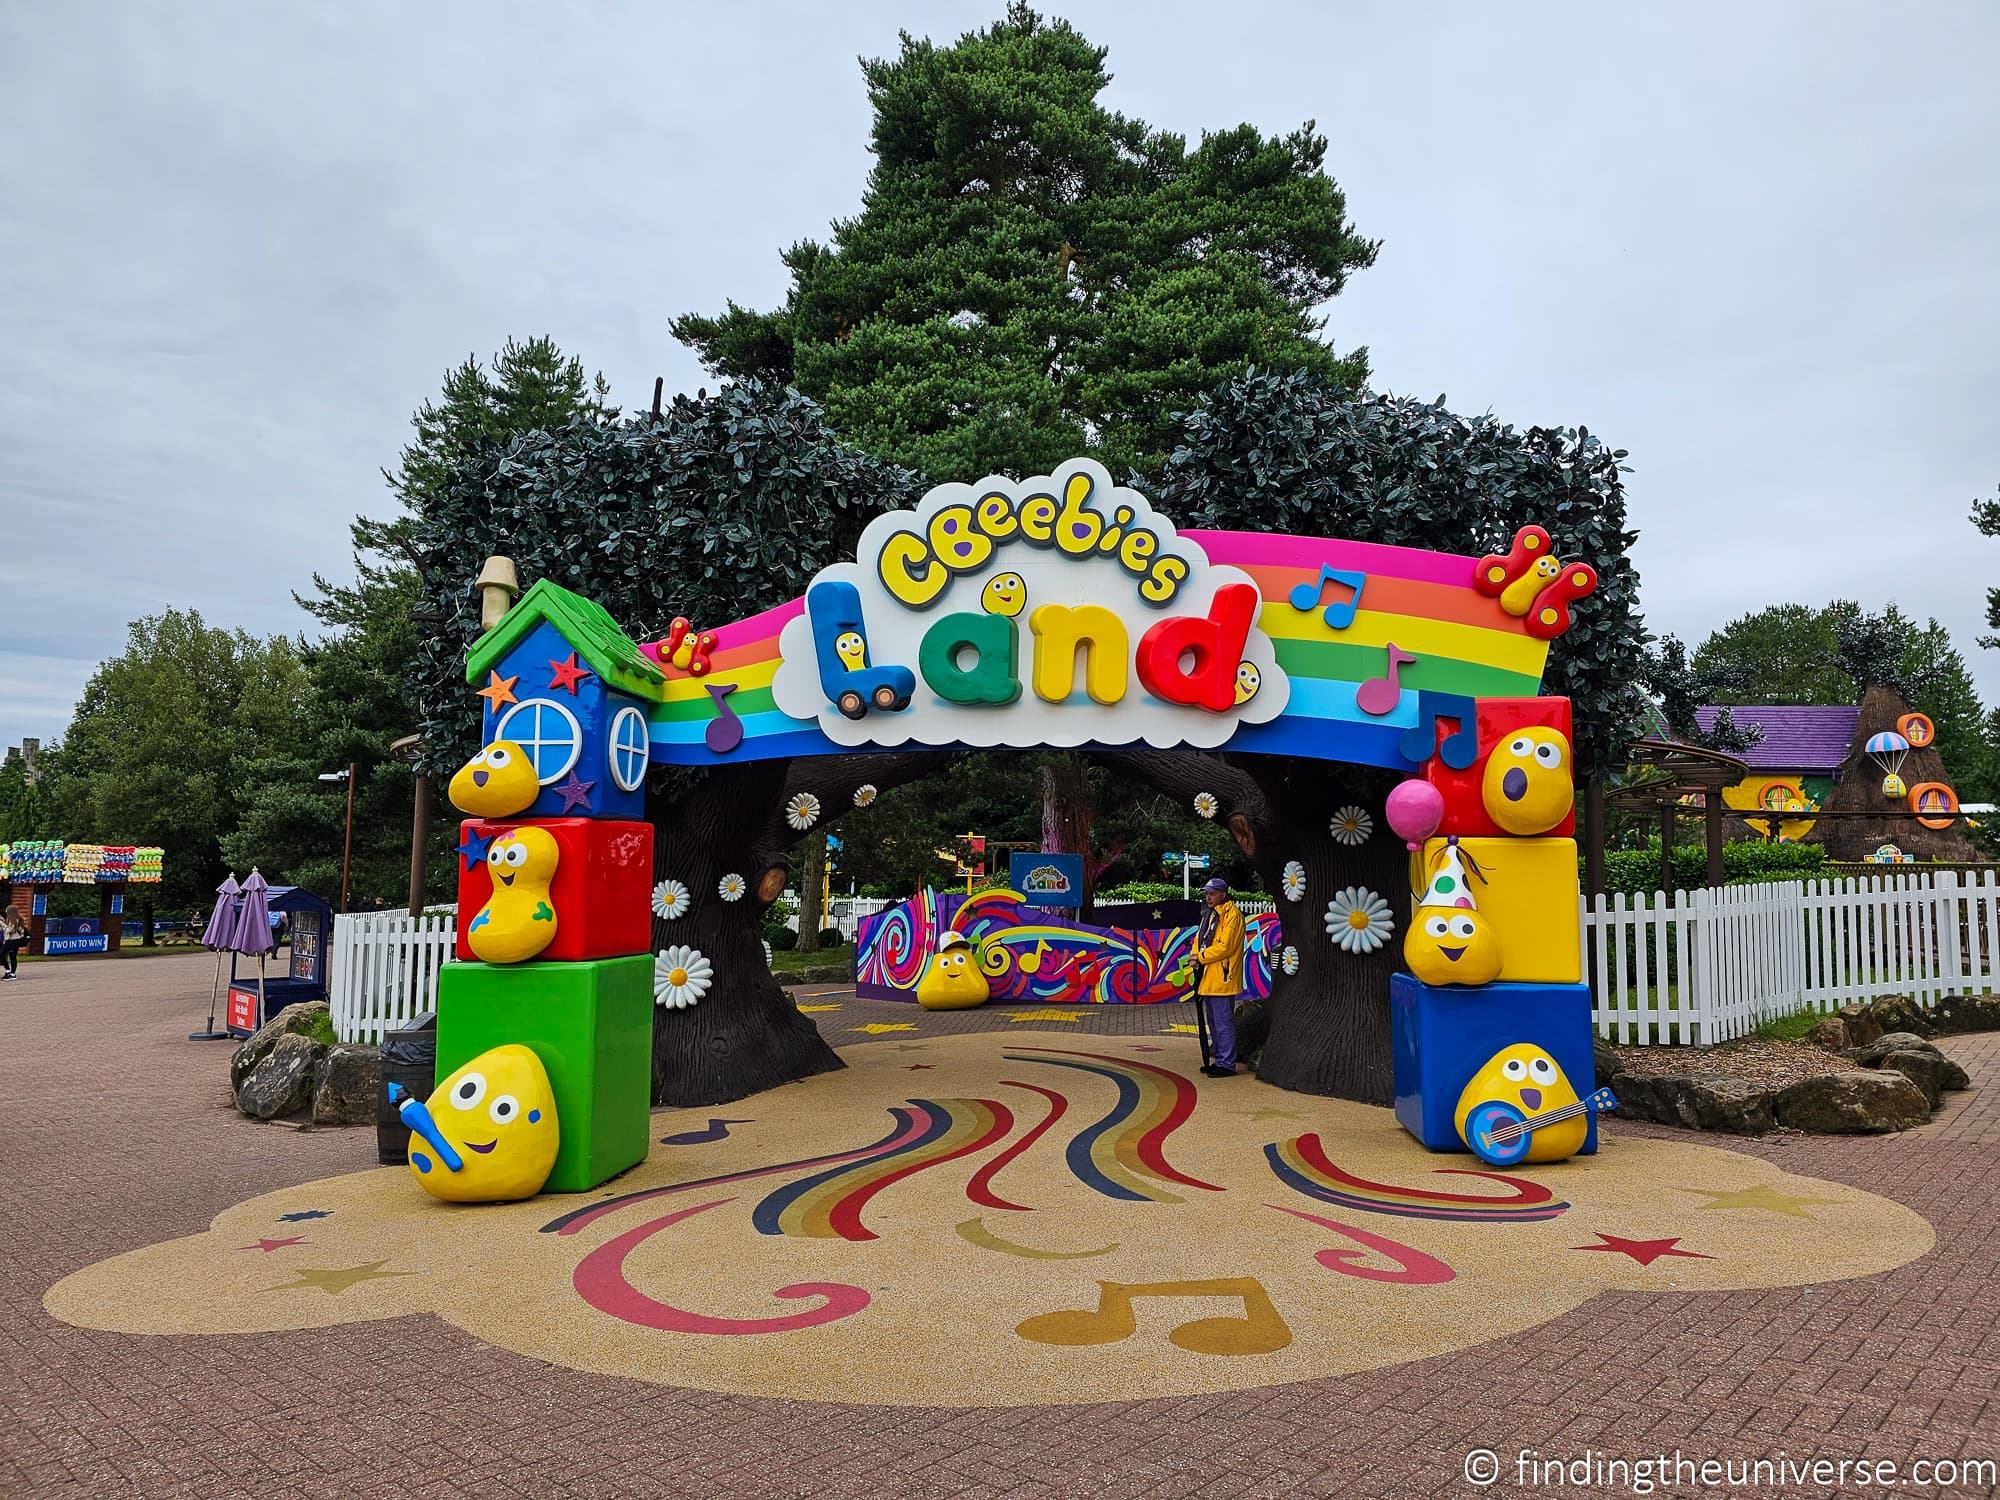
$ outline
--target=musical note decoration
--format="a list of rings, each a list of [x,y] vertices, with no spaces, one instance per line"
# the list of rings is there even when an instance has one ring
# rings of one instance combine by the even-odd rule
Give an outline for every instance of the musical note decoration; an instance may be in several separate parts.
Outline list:
[[[1448,768],[1463,770],[1473,765],[1478,755],[1477,705],[1475,698],[1460,694],[1421,690],[1417,694],[1417,724],[1404,732],[1399,741],[1400,754],[1408,761],[1419,766],[1436,754]],[[1438,730],[1445,720],[1455,721],[1456,725],[1439,745]]]
[[[1261,1282],[1252,1276],[1140,1283],[1098,1282],[1099,1298],[1095,1309],[1064,1309],[1036,1315],[1017,1325],[1016,1333],[1032,1342],[1071,1347],[1121,1342],[1138,1330],[1134,1301],[1145,1297],[1240,1299],[1244,1313],[1197,1318],[1172,1327],[1167,1339],[1181,1349],[1204,1355],[1229,1356],[1272,1353],[1291,1345],[1293,1334]]]
[[[719,755],[728,753],[738,748],[744,737],[742,721],[733,708],[726,700],[736,689],[736,683],[714,684],[703,685],[714,703],[718,716],[705,727],[704,742],[710,751]]]
[[[1361,684],[1356,693],[1356,705],[1364,713],[1378,717],[1386,715],[1394,710],[1400,701],[1400,673],[1401,667],[1414,664],[1418,659],[1416,655],[1403,651],[1392,641],[1386,644],[1387,670],[1383,676],[1371,679]]]
[[[1034,949],[1020,957],[1018,961],[1018,968],[1023,974],[1033,975],[1039,972],[1048,953],[1048,944],[1046,939],[1038,940]]]
[[[1317,582],[1298,584],[1289,591],[1289,601],[1292,607],[1302,613],[1308,613],[1319,607],[1319,602],[1329,584],[1337,584],[1352,591],[1349,599],[1327,602],[1323,612],[1323,619],[1328,628],[1337,631],[1348,629],[1355,620],[1368,574],[1360,571],[1336,569],[1330,565],[1323,565]]]
[[[689,1145],[711,1143],[729,1137],[729,1126],[753,1122],[747,1119],[731,1119],[719,1117],[709,1117],[706,1128],[681,1132],[661,1138],[661,1145]]]

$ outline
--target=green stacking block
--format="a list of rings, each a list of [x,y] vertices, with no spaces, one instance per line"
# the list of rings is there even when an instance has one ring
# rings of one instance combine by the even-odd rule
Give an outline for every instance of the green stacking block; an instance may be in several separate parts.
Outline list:
[[[653,997],[650,953],[582,962],[536,962],[507,966],[455,961],[441,968],[438,994],[436,1079],[440,1081],[476,1056],[498,1045],[519,1042],[535,1050],[549,1074],[558,1114],[560,1145],[545,1191],[585,1191],[645,1159],[649,1149]]]

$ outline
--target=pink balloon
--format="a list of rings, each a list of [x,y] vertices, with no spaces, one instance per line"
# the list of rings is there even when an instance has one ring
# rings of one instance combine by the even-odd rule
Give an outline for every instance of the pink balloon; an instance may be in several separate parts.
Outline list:
[[[1412,778],[1397,785],[1388,796],[1385,809],[1386,819],[1391,829],[1405,840],[1409,849],[1414,852],[1435,832],[1444,815],[1445,805],[1442,793],[1426,779]]]

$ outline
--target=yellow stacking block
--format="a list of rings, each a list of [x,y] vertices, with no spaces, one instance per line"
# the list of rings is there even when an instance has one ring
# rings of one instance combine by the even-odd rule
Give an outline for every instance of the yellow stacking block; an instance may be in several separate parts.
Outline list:
[[[1478,872],[1468,885],[1478,912],[1499,938],[1502,961],[1499,982],[1574,983],[1581,979],[1578,864],[1575,840],[1563,838],[1461,837],[1458,846]],[[1412,890],[1420,894],[1425,889],[1425,862],[1441,859],[1447,840],[1435,837],[1410,862]]]

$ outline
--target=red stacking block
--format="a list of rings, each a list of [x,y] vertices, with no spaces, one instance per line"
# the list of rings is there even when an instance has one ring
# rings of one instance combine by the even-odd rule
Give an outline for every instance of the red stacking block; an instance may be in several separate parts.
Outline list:
[[[1561,697],[1533,698],[1482,698],[1477,701],[1478,754],[1471,766],[1463,770],[1451,769],[1437,755],[1425,764],[1425,776],[1444,795],[1445,811],[1436,833],[1442,835],[1477,836],[1510,836],[1487,815],[1482,799],[1483,781],[1489,757],[1522,727],[1554,728],[1571,744],[1567,769],[1574,785],[1574,752],[1570,701]],[[1539,836],[1569,838],[1575,834],[1575,815],[1573,806],[1570,814]]]
[[[549,895],[557,917],[557,935],[534,961],[595,960],[650,951],[653,830],[651,823],[578,817],[551,819],[468,819],[461,824],[456,952],[461,961],[475,958],[467,943],[468,924],[492,896],[492,880],[485,858],[485,844],[512,829],[530,822],[552,834],[560,851]]]

